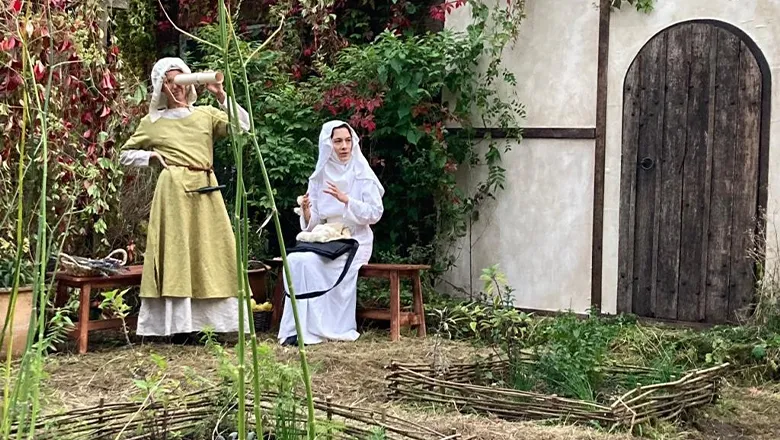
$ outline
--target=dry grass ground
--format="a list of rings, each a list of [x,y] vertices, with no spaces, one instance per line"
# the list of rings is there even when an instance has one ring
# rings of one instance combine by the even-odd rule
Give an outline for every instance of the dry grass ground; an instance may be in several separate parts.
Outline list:
[[[384,408],[387,412],[444,432],[454,429],[466,436],[489,440],[498,439],[538,440],[551,439],[591,439],[606,440],[631,438],[627,433],[612,434],[584,426],[563,426],[534,422],[516,423],[475,415],[462,415],[443,407],[419,406],[386,402],[384,398],[384,368],[391,360],[414,361],[430,358],[434,351],[434,338],[421,340],[408,336],[398,343],[389,343],[386,333],[369,331],[354,343],[331,343],[308,347],[315,393],[319,397],[331,396],[334,402],[364,407]],[[166,378],[178,381],[182,388],[197,388],[217,379],[218,360],[202,346],[177,346],[165,344],[142,344],[131,348],[118,346],[115,339],[101,342],[95,338],[87,355],[61,354],[52,356],[47,367],[48,376],[44,384],[49,411],[97,404],[102,398],[107,402],[128,400],[139,394],[133,380],[141,380],[160,371],[152,360],[152,354],[157,354],[167,361]],[[750,439],[767,440],[780,438],[780,385],[757,388],[725,387],[722,398],[717,404],[696,413],[694,419],[684,424],[655,427],[643,433],[647,438],[704,440],[729,439]],[[443,341],[437,352],[452,361],[466,359],[479,353],[477,349],[464,342]],[[268,339],[278,361],[295,365],[298,359],[297,350],[279,346]],[[234,354],[232,347],[227,353]]]

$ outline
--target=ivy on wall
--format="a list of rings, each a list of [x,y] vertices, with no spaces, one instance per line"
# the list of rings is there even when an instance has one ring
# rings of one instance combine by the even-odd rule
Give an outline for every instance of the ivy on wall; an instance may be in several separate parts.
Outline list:
[[[649,13],[653,10],[653,6],[656,0],[611,0],[611,4],[613,8],[620,9],[624,2],[635,7],[637,11]]]

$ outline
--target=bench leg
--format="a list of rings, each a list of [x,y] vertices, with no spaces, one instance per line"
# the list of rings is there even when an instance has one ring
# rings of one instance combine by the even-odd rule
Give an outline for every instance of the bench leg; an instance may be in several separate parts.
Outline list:
[[[58,282],[56,291],[55,300],[55,307],[63,307],[67,304],[68,296],[68,287],[62,283]]]
[[[390,283],[390,310],[391,314],[390,329],[390,337],[393,342],[400,340],[400,287],[399,274],[396,272],[392,272],[389,277]]]
[[[426,337],[426,328],[424,306],[420,277],[419,272],[412,276],[413,290],[413,310],[418,319],[417,332],[417,337]]]
[[[78,348],[79,354],[85,354],[88,350],[89,315],[90,309],[90,302],[91,286],[88,284],[82,286],[80,290],[79,317],[79,324],[77,328]]]
[[[284,292],[283,287],[284,279],[283,274],[284,268],[281,266],[277,272],[277,281],[274,289],[272,303],[272,328],[278,328],[282,315],[284,303]]]

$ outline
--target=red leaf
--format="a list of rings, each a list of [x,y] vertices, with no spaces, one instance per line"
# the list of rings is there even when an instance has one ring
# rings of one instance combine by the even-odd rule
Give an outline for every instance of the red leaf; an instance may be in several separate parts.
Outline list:
[[[10,2],[10,6],[11,10],[15,13],[19,13],[21,9],[22,5],[22,0],[11,0]]]
[[[112,90],[113,88],[113,83],[110,72],[107,68],[103,73],[103,77],[101,83],[100,82],[100,87],[105,90]]]
[[[83,113],[81,118],[81,122],[86,125],[89,125],[93,123],[93,116],[91,112],[86,112],[84,113]]]
[[[1,42],[0,43],[0,50],[5,51],[10,51],[16,47],[16,38],[7,37]]]
[[[46,69],[45,67],[40,60],[39,61],[38,60],[33,68],[33,70],[36,81],[40,81],[39,82],[43,79]]]
[[[8,92],[12,92],[16,90],[23,82],[21,76],[15,73],[11,73],[10,75],[6,76],[5,80],[0,84],[0,90]]]
[[[102,111],[100,115],[101,118],[104,118],[111,114],[111,110],[110,107],[104,106]]]
[[[87,130],[84,134],[83,137],[87,139],[90,139],[92,136],[92,132],[91,130]]]
[[[71,41],[70,40],[66,40],[62,42],[59,49],[60,52],[63,52],[68,50],[73,46]]]

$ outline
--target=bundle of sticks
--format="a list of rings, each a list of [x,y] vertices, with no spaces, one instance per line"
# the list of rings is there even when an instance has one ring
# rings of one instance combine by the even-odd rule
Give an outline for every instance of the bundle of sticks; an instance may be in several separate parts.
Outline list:
[[[78,276],[92,276],[99,275],[108,276],[120,272],[127,261],[127,252],[123,249],[116,249],[103,259],[93,259],[84,257],[72,256],[65,253],[59,253],[58,257],[60,265],[62,271],[71,275]],[[117,254],[121,254],[121,259],[111,258]]]

